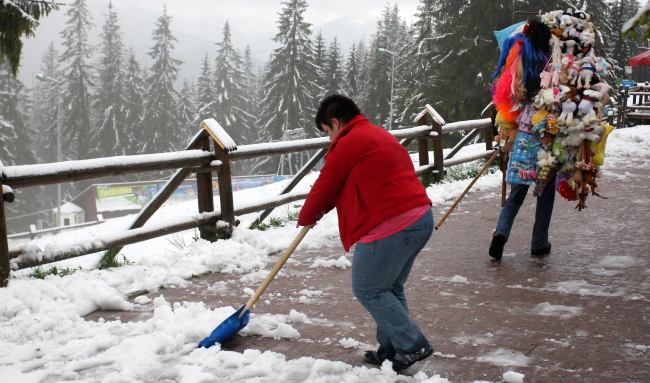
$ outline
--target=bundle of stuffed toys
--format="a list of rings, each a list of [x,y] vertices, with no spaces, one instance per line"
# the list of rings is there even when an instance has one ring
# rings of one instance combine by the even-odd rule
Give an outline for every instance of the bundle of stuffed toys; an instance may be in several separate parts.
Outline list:
[[[497,111],[495,123],[499,128],[498,142],[504,152],[510,151],[506,182],[535,185],[534,195],[540,195],[545,187],[554,187],[566,200],[578,200],[576,208],[580,210],[586,207],[585,202],[589,193],[603,198],[595,179],[600,176],[599,166],[603,164],[606,136],[614,127],[602,123],[602,111],[611,87],[597,75],[599,58],[594,47],[595,35],[590,16],[583,12],[570,10],[565,11],[554,11],[542,15],[541,20],[533,20],[518,28],[504,42],[492,88],[493,102]],[[555,185],[547,185],[555,177]]]

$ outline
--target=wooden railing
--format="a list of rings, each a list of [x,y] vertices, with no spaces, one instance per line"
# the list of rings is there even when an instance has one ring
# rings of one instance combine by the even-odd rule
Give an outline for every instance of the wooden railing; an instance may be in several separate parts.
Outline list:
[[[292,189],[307,175],[325,154],[330,143],[327,137],[292,141],[238,146],[213,118],[202,122],[201,129],[191,140],[185,151],[159,154],[124,156],[46,164],[14,166],[0,167],[3,197],[0,201],[0,286],[6,286],[11,270],[18,270],[103,251],[114,258],[126,245],[198,227],[201,239],[229,238],[235,223],[235,216],[258,212],[262,212],[252,226],[264,220],[275,207],[306,198],[306,193],[291,193]],[[13,189],[69,182],[112,176],[177,169],[165,185],[143,209],[123,232],[107,234],[63,246],[59,244],[42,249],[30,242],[18,248],[9,249],[4,207],[4,203],[14,201]],[[418,141],[419,163],[416,173],[440,180],[444,179],[444,168],[489,157],[494,153],[492,146],[492,121],[488,118],[447,124],[429,104],[415,119],[416,127],[390,131],[405,146],[414,140]],[[252,204],[234,207],[231,179],[230,162],[273,155],[300,152],[309,150],[319,150],[276,197],[259,200]],[[197,177],[198,215],[182,218],[169,222],[144,225],[172,194],[181,183],[193,172]],[[485,132],[486,152],[460,158],[452,158],[461,148],[477,136],[481,131]],[[472,129],[444,158],[442,140],[443,134]],[[220,210],[215,211],[212,190],[212,172],[217,172],[220,194]],[[429,161],[429,141],[432,145],[433,163]],[[486,109],[484,116],[493,114],[493,109]]]

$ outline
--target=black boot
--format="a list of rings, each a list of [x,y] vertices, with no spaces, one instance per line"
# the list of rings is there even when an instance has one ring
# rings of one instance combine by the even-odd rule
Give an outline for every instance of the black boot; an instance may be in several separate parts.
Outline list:
[[[531,249],[531,255],[536,256],[541,256],[550,253],[551,249],[551,243],[547,241],[547,245],[541,248],[536,248],[538,249],[532,248]]]
[[[489,255],[497,260],[499,260],[502,258],[504,246],[506,242],[505,236],[500,233],[496,233],[493,237],[489,250]]]

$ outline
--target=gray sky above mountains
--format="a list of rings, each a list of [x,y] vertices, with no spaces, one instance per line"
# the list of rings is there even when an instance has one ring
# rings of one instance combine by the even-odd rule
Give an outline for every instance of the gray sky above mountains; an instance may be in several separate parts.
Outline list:
[[[223,26],[227,20],[230,24],[233,44],[243,52],[246,46],[250,47],[255,64],[261,66],[267,61],[271,52],[278,45],[271,40],[277,32],[277,22],[283,6],[279,0],[112,0],[113,8],[117,15],[125,46],[135,50],[137,59],[144,65],[150,66],[152,62],[147,53],[153,44],[151,37],[156,18],[160,16],[165,5],[168,13],[172,18],[172,32],[178,40],[173,56],[183,61],[179,72],[179,81],[198,77],[200,64],[207,53],[212,61],[216,55],[216,42],[221,41]],[[375,31],[378,19],[386,6],[398,5],[401,15],[409,23],[414,21],[420,0],[400,0],[385,2],[366,0],[307,0],[308,6],[304,21],[311,23],[314,34],[320,29],[328,45],[336,35],[345,55],[351,45],[363,38],[368,42]],[[35,74],[40,72],[41,56],[52,40],[61,53],[61,32],[66,26],[66,6],[61,6],[60,10],[43,19],[36,31],[36,37],[24,40],[24,48],[19,77],[28,86],[33,86]],[[86,0],[94,26],[88,33],[90,44],[98,45],[108,6],[108,0]],[[58,1],[65,4],[71,0]]]

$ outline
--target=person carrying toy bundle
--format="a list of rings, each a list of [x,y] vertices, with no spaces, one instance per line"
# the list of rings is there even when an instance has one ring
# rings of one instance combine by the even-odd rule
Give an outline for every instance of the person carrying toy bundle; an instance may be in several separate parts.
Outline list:
[[[488,254],[498,260],[502,258],[504,246],[508,240],[514,220],[525,198],[530,185],[534,185],[533,195],[538,197],[531,243],[531,255],[544,255],[550,253],[551,245],[548,239],[548,231],[554,205],[555,189],[566,199],[579,201],[576,210],[586,208],[585,201],[589,193],[601,197],[595,178],[599,176],[598,166],[602,164],[605,140],[612,127],[602,123],[602,101],[607,99],[607,91],[612,88],[597,75],[597,57],[593,46],[595,35],[589,14],[569,9],[565,12],[554,11],[541,15],[541,21],[534,19],[524,26],[522,32],[505,39],[492,88],[493,102],[498,112],[494,123],[500,127],[497,139],[502,151],[510,154],[505,180],[511,184],[511,193],[500,213]]]
[[[351,98],[335,94],[321,100],[315,119],[317,128],[327,133],[332,141],[324,165],[299,214],[298,225],[304,226],[316,223],[325,213],[337,207],[341,240],[346,252],[356,243],[352,265],[352,287],[356,298],[372,316],[377,325],[378,350],[365,352],[364,360],[369,363],[380,365],[386,360],[390,360],[395,371],[403,370],[433,354],[433,348],[417,325],[409,316],[404,287],[416,257],[429,240],[433,230],[432,203],[417,175],[407,150],[386,130],[370,123]]]

